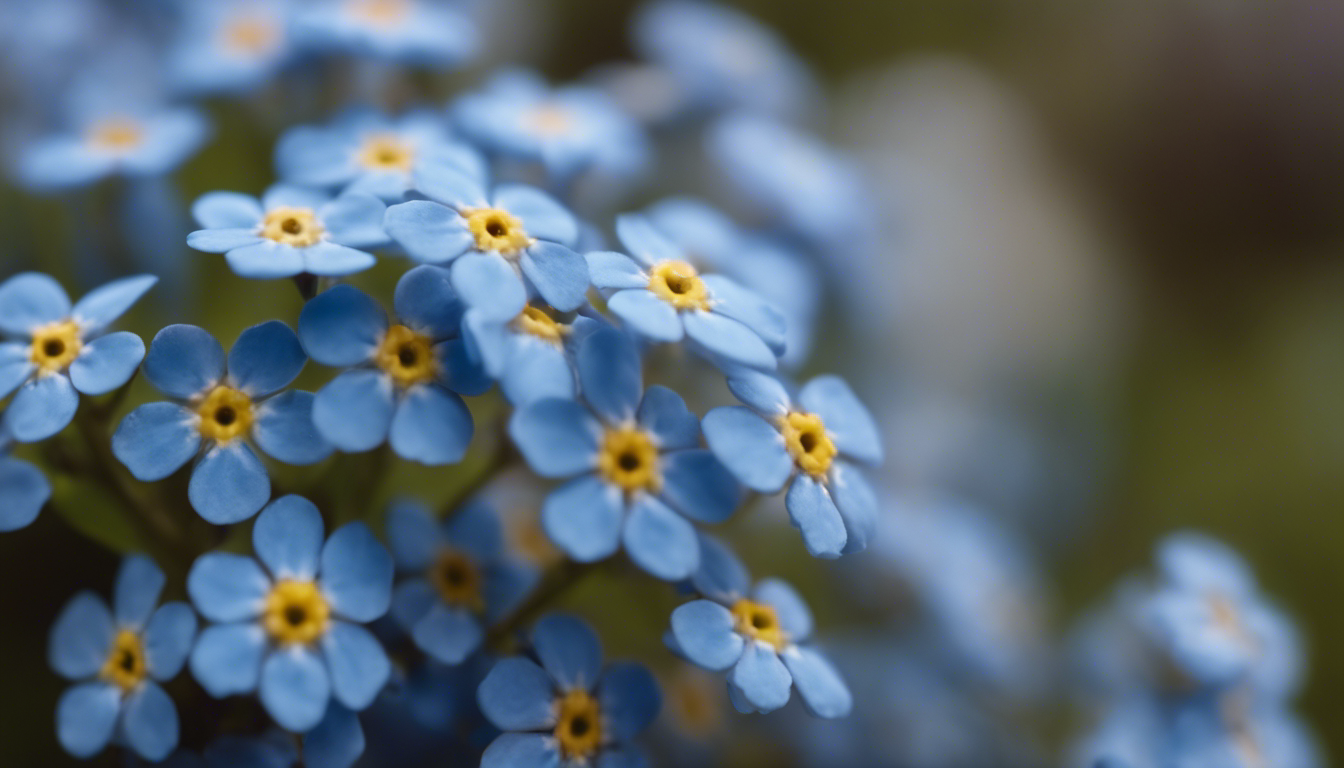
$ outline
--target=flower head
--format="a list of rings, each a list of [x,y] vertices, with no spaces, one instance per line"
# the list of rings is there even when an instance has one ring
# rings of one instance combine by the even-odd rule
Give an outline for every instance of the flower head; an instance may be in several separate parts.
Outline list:
[[[226,0],[183,3],[183,19],[167,62],[170,80],[177,90],[190,94],[227,93],[245,93],[261,86],[293,57],[294,48],[289,29],[291,8],[288,0]]]
[[[473,21],[453,5],[436,0],[317,0],[306,5],[296,17],[294,33],[301,46],[318,51],[341,53],[437,68],[446,68],[458,65],[475,55],[479,47],[479,34]]]

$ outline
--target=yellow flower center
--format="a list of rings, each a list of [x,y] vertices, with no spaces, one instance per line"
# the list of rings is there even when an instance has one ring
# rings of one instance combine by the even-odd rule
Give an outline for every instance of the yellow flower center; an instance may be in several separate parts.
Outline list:
[[[635,427],[622,427],[607,430],[598,455],[599,470],[608,483],[618,486],[628,493],[644,490],[655,492],[661,488],[662,478],[659,469],[659,457],[656,445],[647,433]]]
[[[222,385],[214,388],[197,406],[199,421],[198,429],[202,437],[225,443],[248,433],[254,420],[254,410],[251,398],[239,390]]]
[[[285,580],[276,583],[267,597],[262,616],[262,624],[274,641],[281,645],[310,644],[323,635],[327,630],[330,618],[330,606],[313,582]]]
[[[653,293],[679,310],[708,310],[710,306],[707,289],[694,266],[684,261],[674,260],[659,263],[654,267],[647,288]]]
[[[436,375],[439,367],[432,350],[432,339],[403,325],[392,325],[375,354],[375,363],[391,376],[400,387],[407,387],[432,380]]]
[[[88,130],[86,137],[88,142],[98,148],[111,151],[125,150],[140,144],[143,138],[143,133],[138,122],[129,118],[118,117],[105,119],[97,122]]]
[[[549,137],[560,135],[566,132],[571,127],[571,118],[569,112],[564,107],[554,104],[547,103],[537,107],[530,111],[527,118],[528,125],[538,134]]]
[[[276,242],[297,247],[311,246],[319,242],[324,232],[324,228],[312,209],[284,206],[268,211],[263,223],[261,235]]]
[[[111,649],[99,675],[101,679],[117,686],[125,693],[136,687],[147,675],[148,671],[142,642],[138,634],[128,629],[121,629],[114,639]]]
[[[825,475],[838,451],[827,434],[821,417],[815,414],[800,412],[791,412],[780,420],[779,427],[785,441],[786,447],[800,469],[814,476]]]
[[[71,320],[65,320],[46,325],[33,331],[30,352],[30,361],[37,365],[42,373],[53,373],[65,370],[77,357],[82,347],[78,325]]]
[[[414,158],[414,148],[394,135],[382,134],[370,136],[366,139],[358,152],[357,162],[364,167],[375,170],[392,170],[408,172],[412,169]]]
[[[743,598],[736,601],[730,609],[735,621],[735,630],[746,638],[769,644],[778,651],[783,650],[787,643],[788,637],[779,622],[776,611],[772,606]]]
[[[347,9],[350,14],[371,23],[381,25],[389,25],[400,20],[406,16],[410,9],[410,2],[406,0],[348,0]]]
[[[530,305],[525,307],[523,311],[514,321],[515,327],[519,330],[552,343],[559,344],[570,330],[568,326],[558,322],[545,312],[538,308]]]
[[[429,580],[446,604],[465,607],[477,612],[484,611],[481,572],[473,560],[463,553],[452,549],[444,548],[438,554],[427,575]]]
[[[585,691],[575,689],[568,692],[562,697],[556,700],[557,717],[558,721],[554,733],[563,754],[568,760],[583,760],[595,754],[602,742],[602,718],[597,700]]]
[[[532,244],[532,240],[525,231],[522,221],[505,210],[494,208],[483,208],[464,212],[468,227],[476,239],[477,249],[483,251],[495,251],[507,256],[513,255]]]
[[[220,34],[225,48],[249,54],[259,54],[273,49],[278,42],[279,32],[277,25],[268,19],[255,17],[240,17],[225,26]]]

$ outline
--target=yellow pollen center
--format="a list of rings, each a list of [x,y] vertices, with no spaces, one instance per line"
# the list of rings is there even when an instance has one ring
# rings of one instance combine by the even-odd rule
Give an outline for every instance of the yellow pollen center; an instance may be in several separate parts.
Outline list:
[[[583,760],[595,754],[602,743],[603,727],[600,710],[597,700],[585,691],[576,689],[568,692],[555,703],[558,721],[554,733],[563,754],[568,760]]]
[[[297,247],[311,246],[319,242],[324,232],[323,226],[312,209],[282,206],[267,212],[262,227],[261,235],[276,242]]]
[[[274,23],[266,19],[251,17],[243,17],[235,20],[223,28],[222,34],[223,46],[231,50],[252,54],[259,54],[274,48],[279,38],[279,31]]]
[[[100,678],[117,686],[125,693],[136,687],[146,676],[148,671],[142,642],[138,634],[128,629],[121,629],[115,637],[109,654],[100,672]]]
[[[69,319],[40,327],[33,332],[30,350],[30,361],[37,365],[42,373],[53,373],[65,370],[77,357],[82,347],[78,325]]]
[[[776,611],[772,606],[743,598],[736,601],[730,609],[735,621],[735,630],[744,637],[769,644],[778,651],[783,650],[787,644],[788,636],[781,626]]]
[[[675,260],[662,262],[653,267],[648,286],[650,291],[679,310],[708,310],[710,306],[707,289],[694,266],[684,261]]]
[[[408,172],[412,169],[414,158],[414,149],[394,135],[375,135],[367,138],[359,150],[357,160],[363,167],[376,170],[392,170]]]
[[[198,429],[202,437],[225,443],[248,433],[254,420],[254,410],[251,398],[242,392],[227,386],[216,386],[197,406],[199,421]]]
[[[567,326],[558,322],[541,309],[529,305],[525,307],[523,311],[514,321],[515,327],[519,330],[549,342],[559,344],[571,329]]]
[[[95,123],[87,133],[87,141],[98,148],[112,151],[125,150],[137,145],[142,141],[143,135],[139,124],[134,120],[127,118],[111,118]]]
[[[552,137],[565,133],[571,127],[571,118],[569,113],[564,107],[554,104],[543,104],[530,111],[527,120],[531,128],[537,133],[543,136]]]
[[[438,365],[432,350],[432,339],[403,325],[394,325],[388,331],[375,355],[375,363],[393,378],[399,386],[405,387],[432,380],[437,373]]]
[[[531,244],[532,240],[525,231],[522,221],[505,210],[494,208],[481,208],[464,213],[469,229],[475,237],[477,249],[483,251],[494,251],[506,256],[514,255]]]
[[[444,602],[450,605],[465,607],[478,613],[484,610],[481,572],[473,560],[461,552],[446,548],[440,551],[429,570],[428,579],[438,592]]]
[[[814,476],[825,475],[838,451],[827,434],[821,417],[815,414],[800,412],[791,412],[780,420],[779,427],[784,438],[787,449],[799,468]]]
[[[380,25],[389,25],[398,21],[405,17],[409,11],[410,3],[406,0],[351,0],[346,5],[351,14],[368,22]]]
[[[281,645],[310,644],[323,635],[328,627],[330,616],[330,606],[313,582],[285,580],[276,583],[266,599],[262,617],[262,624],[274,641]]]
[[[655,443],[647,433],[635,427],[623,427],[607,430],[598,457],[599,470],[608,483],[618,486],[628,493],[644,490],[655,492],[661,489],[662,478],[659,469],[659,455]]]

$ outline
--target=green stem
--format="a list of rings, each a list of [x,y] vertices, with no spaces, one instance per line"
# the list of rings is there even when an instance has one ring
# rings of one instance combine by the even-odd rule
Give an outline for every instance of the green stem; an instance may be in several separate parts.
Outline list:
[[[486,635],[485,646],[495,650],[517,630],[529,623],[544,609],[596,569],[597,563],[583,563],[565,559],[546,573],[528,598],[490,627]]]

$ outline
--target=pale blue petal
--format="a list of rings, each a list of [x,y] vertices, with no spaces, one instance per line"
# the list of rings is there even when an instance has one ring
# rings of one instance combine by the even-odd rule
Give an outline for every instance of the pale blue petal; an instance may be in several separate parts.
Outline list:
[[[694,449],[663,454],[661,468],[664,480],[663,498],[672,507],[691,519],[704,523],[720,523],[730,517],[741,501],[741,489],[734,477],[709,450]]]
[[[313,423],[321,435],[340,450],[350,452],[367,451],[380,445],[386,438],[391,427],[395,407],[391,377],[376,370],[354,370],[340,374],[315,394],[312,412]]]
[[[494,192],[493,205],[510,213],[521,220],[523,228],[530,237],[571,247],[577,243],[579,235],[578,223],[571,213],[559,202],[545,193],[535,188],[517,184],[501,184]]]
[[[490,207],[482,183],[472,175],[446,163],[433,163],[420,166],[414,170],[414,188],[427,197],[459,210]]]
[[[290,390],[262,403],[257,409],[252,436],[258,446],[268,455],[285,463],[299,466],[314,464],[324,459],[332,453],[334,447],[322,437],[313,424],[312,411],[315,396],[311,393],[295,390]]]
[[[282,182],[273,185],[264,192],[261,199],[261,205],[267,212],[282,207],[306,208],[315,211],[320,208],[331,199],[331,195],[323,191],[307,187]]]
[[[336,243],[358,249],[378,248],[390,240],[382,226],[387,207],[384,202],[373,195],[357,192],[347,192],[324,206],[320,213],[320,217],[329,237]]]
[[[302,744],[305,768],[350,768],[362,755],[366,746],[364,733],[358,717],[348,709],[332,700],[321,722],[304,736]]]
[[[320,512],[312,502],[301,496],[290,494],[273,501],[258,515],[252,530],[253,549],[260,560],[269,570],[275,580],[290,580],[312,581],[317,573],[324,540],[324,525]]]
[[[754,293],[722,275],[705,275],[702,279],[709,290],[714,313],[738,321],[759,336],[776,356],[785,353],[786,325],[784,317],[779,310]]]
[[[80,326],[82,331],[86,333],[103,328],[126,312],[151,288],[158,282],[158,277],[151,275],[139,275],[112,281],[89,292],[74,305],[71,315]]]
[[[749,575],[744,565],[726,544],[717,538],[703,533],[699,536],[701,554],[700,565],[692,579],[692,584],[701,594],[725,605],[730,605],[745,595],[749,585]]]
[[[636,333],[646,338],[657,341],[672,342],[680,341],[686,333],[682,317],[673,306],[643,288],[617,291],[608,301],[608,307],[611,312],[620,318]]]
[[[748,703],[760,712],[767,713],[783,707],[790,697],[791,676],[775,651],[762,643],[750,643],[730,674],[729,681],[738,688]]]
[[[484,632],[478,619],[467,610],[450,607],[439,602],[414,624],[412,637],[417,646],[428,655],[445,664],[455,665],[460,663],[479,647],[484,637]]]
[[[212,625],[203,629],[191,651],[189,662],[192,675],[210,695],[216,698],[251,692],[257,688],[264,655],[268,647],[265,630],[257,623],[248,622]]]
[[[619,547],[624,504],[620,490],[609,486],[593,475],[587,475],[569,482],[552,492],[544,502],[541,517],[543,527],[551,541],[577,561],[590,562],[602,559],[614,553]]]
[[[0,525],[0,532],[17,530],[25,527],[34,521],[51,495],[51,486],[45,475],[33,465],[25,461],[0,456]]]
[[[697,310],[684,313],[682,319],[687,336],[712,355],[732,363],[744,365],[759,369],[774,369],[777,364],[776,356],[758,335],[740,322],[715,313]]]
[[[614,737],[618,741],[624,741],[632,738],[650,725],[658,714],[661,706],[661,696],[657,682],[647,668],[641,664],[626,662],[618,662],[610,665],[604,670],[598,685],[598,696],[604,715]]]
[[[516,411],[509,421],[509,434],[533,470],[543,477],[554,478],[566,477],[593,469],[602,428],[583,406],[571,400],[547,399],[532,403]]]
[[[879,511],[876,493],[858,468],[838,460],[833,466],[829,481],[829,491],[847,530],[847,539],[843,554],[850,554],[864,550],[876,531]]]
[[[809,638],[813,630],[813,619],[805,602],[791,586],[779,579],[767,578],[758,582],[752,592],[752,599],[757,602],[767,604],[775,609],[780,625],[787,633],[791,642],[802,642]]]
[[[48,662],[57,673],[70,679],[87,678],[97,673],[106,660],[115,635],[115,628],[111,613],[102,598],[91,592],[85,591],[77,594],[69,600],[53,625],[48,646]]]
[[[552,727],[557,722],[552,703],[556,695],[551,678],[540,666],[523,657],[508,657],[496,662],[478,689],[477,699],[483,714],[497,727],[503,730],[538,730]]]
[[[390,603],[394,566],[391,556],[365,524],[357,522],[345,525],[333,533],[322,550],[320,571],[322,587],[335,613],[358,622],[373,621],[386,613]]]
[[[256,244],[239,247],[226,252],[225,258],[231,269],[239,276],[257,279],[269,279],[295,276],[305,271],[305,262],[302,250],[290,245],[269,240],[264,240]]]
[[[210,229],[194,231],[188,234],[186,242],[189,247],[207,253],[227,253],[234,250],[268,242],[265,238],[259,235],[256,228],[229,228],[227,229]]]
[[[637,420],[640,426],[652,433],[657,438],[660,451],[669,451],[696,447],[699,443],[700,427],[697,417],[689,410],[681,396],[669,388],[659,385],[652,385],[645,391],[637,413]]]
[[[394,307],[401,322],[437,341],[456,335],[461,325],[465,307],[452,287],[450,270],[432,265],[422,265],[406,272],[397,283],[394,295]]]
[[[196,326],[178,324],[168,326],[159,331],[151,343],[144,361],[144,372],[151,383],[162,393],[180,399],[188,399],[212,388],[224,377],[226,358],[222,346],[205,330]]]
[[[800,474],[791,485],[786,496],[786,504],[792,524],[800,530],[807,550],[814,556],[829,559],[837,557],[842,553],[847,541],[847,533],[841,516],[825,487],[808,475]]]
[[[849,689],[834,667],[823,657],[812,649],[803,647],[792,647],[782,654],[782,658],[808,711],[815,716],[830,719],[845,717],[851,712],[853,701]]]
[[[389,442],[395,452],[404,459],[434,466],[456,463],[463,459],[472,437],[474,426],[470,412],[460,396],[441,387],[432,385],[419,385],[408,390],[397,406],[390,429]]]
[[[146,664],[150,674],[155,680],[166,681],[176,676],[184,664],[193,645],[197,629],[196,614],[189,605],[183,602],[170,602],[164,604],[154,611],[146,625],[143,637]]]
[[[253,398],[261,398],[278,391],[292,382],[302,370],[307,358],[293,330],[280,320],[272,320],[250,327],[242,332],[230,351],[227,366],[230,377],[237,387]]]
[[[171,475],[197,454],[202,440],[196,425],[196,415],[184,407],[172,402],[157,402],[140,406],[123,419],[112,438],[112,452],[137,479],[146,482],[161,480]]]
[[[163,571],[149,558],[142,555],[130,555],[122,561],[115,583],[113,605],[117,625],[140,630],[148,620],[158,601],[166,580]]]
[[[764,493],[773,493],[780,490],[793,472],[794,463],[778,430],[750,409],[738,406],[714,408],[704,417],[702,425],[707,444],[713,453],[736,478],[749,488]]]
[[[812,379],[800,392],[799,401],[807,410],[821,416],[827,432],[841,453],[873,465],[880,464],[884,458],[877,426],[867,410],[843,379],[833,375],[823,375]]]
[[[260,700],[267,711],[279,726],[290,731],[300,733],[310,730],[321,721],[331,696],[331,681],[325,665],[317,654],[303,646],[292,646],[272,653],[263,664],[260,683]]]
[[[515,408],[546,399],[558,399],[571,400],[577,395],[574,373],[564,352],[556,346],[541,340],[519,339],[520,343],[514,349],[500,380],[501,391]]]
[[[206,521],[219,525],[237,523],[257,513],[270,498],[271,490],[269,475],[266,469],[249,446],[239,440],[226,445],[218,445],[208,450],[192,472],[188,488],[188,498],[193,508]]]
[[[69,424],[78,409],[79,398],[69,378],[65,375],[53,374],[30,380],[17,391],[4,415],[4,427],[14,439],[20,442],[37,442],[57,434]]]
[[[667,581],[676,581],[689,578],[699,565],[699,549],[695,529],[688,521],[651,496],[646,496],[636,501],[625,522],[623,533],[624,546],[632,561],[650,574]]]
[[[616,228],[617,236],[633,258],[645,266],[651,266],[660,262],[672,260],[687,260],[687,256],[682,249],[657,230],[644,215],[635,213],[620,214],[616,219]]]
[[[790,410],[791,398],[783,383],[774,375],[757,371],[741,370],[728,378],[728,386],[735,396],[748,406],[767,416],[783,415]]]
[[[709,670],[718,671],[728,669],[742,657],[745,643],[742,637],[736,633],[734,617],[728,609],[710,600],[697,600],[680,606],[673,611],[671,618],[672,632],[681,651],[690,661]]]
[[[145,346],[140,337],[132,333],[123,331],[105,335],[86,344],[69,368],[69,377],[75,389],[84,394],[94,396],[108,393],[124,385],[135,373],[145,355]]]
[[[148,761],[157,762],[164,759],[176,748],[179,735],[179,724],[176,708],[166,692],[156,683],[148,682],[127,697],[124,703],[120,730],[131,749]]]
[[[366,628],[345,622],[337,621],[332,623],[321,642],[330,674],[332,693],[335,699],[350,709],[358,711],[368,707],[387,682],[391,672],[391,664],[381,644]]]
[[[735,710],[742,714],[758,714],[759,712],[746,699],[742,691],[729,680],[727,686],[730,701]]]
[[[608,424],[621,424],[633,419],[643,394],[642,364],[638,350],[630,337],[613,329],[601,329],[591,334],[580,347],[576,361],[583,397]]]
[[[596,683],[602,668],[602,649],[597,636],[589,626],[577,618],[567,614],[548,614],[537,621],[533,628],[531,637],[533,649],[545,670],[562,690],[576,690],[590,691]]]
[[[324,365],[346,367],[371,359],[389,326],[385,312],[375,299],[347,283],[333,287],[307,302],[301,312],[298,324],[298,336],[305,352],[315,361]]]
[[[247,228],[257,228],[264,219],[265,214],[259,201],[254,197],[239,193],[223,191],[215,191],[203,195],[194,202],[191,212],[194,219],[202,227],[208,229]]]
[[[585,254],[589,269],[591,282],[595,287],[603,289],[622,289],[647,288],[649,277],[634,260],[621,253],[606,251],[596,251]]]
[[[585,303],[587,290],[590,283],[587,263],[583,256],[563,245],[542,241],[538,241],[523,252],[519,261],[522,270],[544,300],[554,308],[564,312],[576,310]]]
[[[439,526],[431,517],[426,507],[420,503],[398,500],[390,504],[385,523],[385,529],[390,548],[398,567],[408,572],[417,572],[429,567],[439,547],[443,542],[443,535]]]
[[[218,622],[240,621],[260,615],[271,586],[271,581],[256,560],[250,557],[227,553],[213,552],[199,556],[191,568],[187,580],[187,589],[195,608],[207,619]]]
[[[64,320],[70,316],[71,306],[68,296],[58,282],[48,275],[34,272],[25,272],[13,276],[0,284],[0,332],[15,336],[29,336],[31,331],[35,328]]]
[[[384,220],[384,227],[389,236],[397,242],[413,260],[426,263],[443,263],[456,258],[474,247],[475,239],[462,216],[453,209],[434,202],[423,200],[413,200],[388,207]]]
[[[538,733],[504,733],[497,737],[486,749],[481,758],[480,768],[557,768],[561,761],[561,755],[553,738]]]
[[[96,754],[105,747],[111,738],[121,709],[121,694],[117,687],[108,683],[92,682],[69,688],[61,697],[57,710],[57,736],[63,748],[72,755],[79,758],[87,758]]]
[[[29,349],[27,344],[9,343],[0,343],[0,399],[4,398],[29,379],[38,368],[29,358]]]
[[[507,260],[498,254],[471,252],[454,261],[452,267],[452,282],[456,291],[469,306],[480,311],[486,319],[502,322],[512,319],[522,312],[526,304],[526,291],[521,278]]]
[[[355,274],[373,267],[377,260],[373,255],[363,250],[333,242],[321,242],[299,250],[303,260],[303,271],[313,275],[337,277]]]

